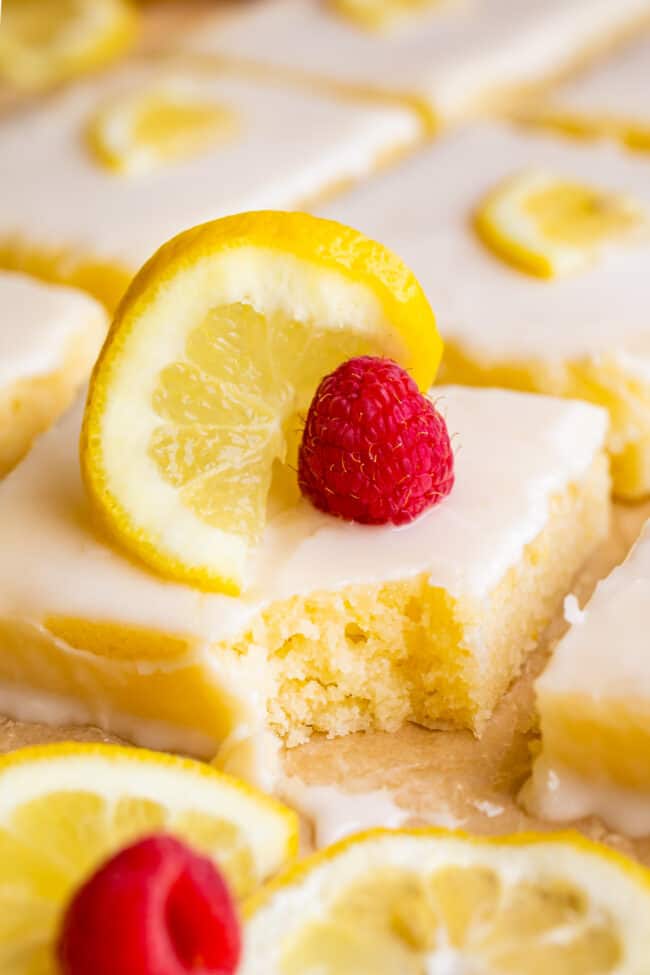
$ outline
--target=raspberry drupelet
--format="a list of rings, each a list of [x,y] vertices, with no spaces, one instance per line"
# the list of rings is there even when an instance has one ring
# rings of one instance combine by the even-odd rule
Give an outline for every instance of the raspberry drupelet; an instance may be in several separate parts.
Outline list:
[[[299,483],[302,493],[321,511],[348,520],[370,525],[408,523],[448,495],[454,484],[454,458],[445,420],[404,370],[390,359],[365,356],[348,360],[321,381],[309,409],[299,455]]]

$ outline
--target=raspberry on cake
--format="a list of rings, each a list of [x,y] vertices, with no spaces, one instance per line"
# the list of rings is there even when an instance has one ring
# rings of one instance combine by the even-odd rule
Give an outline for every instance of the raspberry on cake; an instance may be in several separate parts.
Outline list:
[[[600,583],[581,617],[559,643],[548,666],[535,685],[541,722],[542,750],[524,794],[526,804],[545,819],[565,821],[598,814],[610,828],[631,836],[650,835],[650,686],[647,663],[650,598],[650,521],[625,562]]]
[[[406,524],[448,495],[453,485],[453,454],[445,421],[431,401],[423,395],[406,371],[390,360],[366,356],[348,360],[320,383],[308,412],[299,454],[298,483],[303,494],[322,512],[363,524]]]
[[[35,437],[57,420],[70,405],[82,384],[86,381],[104,340],[108,324],[104,310],[90,297],[68,288],[45,285],[22,274],[0,273],[0,476],[11,469],[28,450]]]
[[[211,755],[223,741],[243,748],[272,736],[294,746],[318,731],[332,736],[365,729],[393,730],[408,719],[433,727],[467,727],[478,733],[572,583],[574,572],[608,531],[609,477],[603,449],[607,415],[590,405],[504,391],[440,387],[431,396],[454,438],[456,483],[447,499],[401,527],[357,525],[320,513],[307,500],[276,514],[268,523],[244,596],[215,595],[162,579],[115,548],[97,531],[81,481],[77,449],[82,410],[77,407],[37,443],[28,457],[0,487],[0,705],[4,714],[53,722],[91,722],[141,743]]]
[[[226,20],[220,12],[201,19],[186,45],[193,51],[262,65],[302,81],[328,82],[336,93],[343,88],[402,98],[418,105],[432,127],[484,107],[491,98],[544,79],[567,67],[584,53],[602,42],[610,43],[649,11],[647,0],[496,0],[477,2],[471,0],[270,0],[233,12]]]
[[[647,162],[608,145],[581,144],[488,122],[448,136],[427,150],[322,210],[325,215],[363,228],[370,235],[385,242],[412,266],[434,306],[445,343],[442,380],[472,385],[508,387],[588,400],[608,409],[612,421],[607,445],[612,459],[615,494],[632,500],[650,493],[650,354],[646,311],[650,303],[650,185]]]
[[[609,58],[596,64],[521,112],[525,120],[548,127],[568,135],[583,138],[612,138],[632,149],[650,152],[650,107],[647,94],[650,89],[650,37],[645,32]]]
[[[296,90],[280,80],[258,80],[222,70],[210,74],[185,68],[132,65],[56,94],[44,105],[0,121],[0,184],[4,192],[0,218],[0,267],[26,270],[45,278],[77,284],[114,308],[136,270],[163,241],[187,227],[226,214],[263,207],[294,208],[341,183],[363,176],[384,158],[412,143],[419,136],[420,124],[414,113],[404,107],[339,99],[324,93]]]
[[[170,835],[161,834],[146,837],[120,851],[100,867],[75,894],[65,913],[57,950],[62,975],[160,975],[188,975],[200,968],[201,975],[235,975],[241,955],[241,933],[234,902],[223,877],[213,861],[196,853],[184,843]]]

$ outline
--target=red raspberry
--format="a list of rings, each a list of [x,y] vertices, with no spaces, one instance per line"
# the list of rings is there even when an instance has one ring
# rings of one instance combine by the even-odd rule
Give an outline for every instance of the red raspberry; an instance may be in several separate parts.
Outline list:
[[[222,876],[210,860],[198,855],[172,836],[159,835],[142,840],[123,850],[105,864],[78,891],[66,913],[58,946],[58,957],[63,975],[231,975],[237,968],[241,951],[239,925],[232,900]]]
[[[299,482],[302,492],[319,510],[345,519],[367,524],[405,524],[448,495],[454,483],[453,454],[445,421],[404,370],[391,360],[365,356],[349,360],[324,379],[319,386],[309,409],[299,456]]]

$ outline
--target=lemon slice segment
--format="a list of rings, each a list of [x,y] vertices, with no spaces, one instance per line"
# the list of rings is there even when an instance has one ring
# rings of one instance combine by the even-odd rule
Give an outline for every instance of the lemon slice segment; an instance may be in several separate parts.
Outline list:
[[[650,872],[620,855],[572,833],[549,835],[523,834],[508,838],[476,839],[435,829],[403,831],[373,831],[355,836],[304,861],[251,899],[246,908],[245,958],[240,975],[255,975],[262,957],[267,975],[356,975],[366,971],[378,975],[440,975],[451,972],[488,972],[492,975],[615,975],[637,975],[646,970],[650,941],[647,918],[650,907]]]
[[[54,973],[52,943],[56,937],[62,913],[75,889],[99,864],[123,846],[155,831],[171,832],[219,863],[236,895],[246,895],[296,853],[298,824],[292,812],[261,793],[200,763],[146,751],[115,746],[65,744],[25,749],[0,760],[0,971],[5,975],[42,975]]]
[[[112,101],[100,109],[91,120],[87,130],[88,144],[95,160],[112,171],[133,175],[146,173],[158,167],[198,155],[207,148],[230,137],[236,128],[234,113],[229,109],[207,98],[191,83],[176,79],[163,82],[146,90],[133,92]]]
[[[137,32],[138,15],[130,0],[4,0],[2,7],[2,27],[0,31],[0,76],[18,88],[30,90],[46,87],[102,66],[124,53],[134,40]]]
[[[81,442],[81,460],[88,491],[107,528],[126,547],[164,575],[210,590],[238,593],[245,583],[249,559],[265,527],[267,507],[287,506],[298,498],[295,466],[302,421],[320,379],[347,358],[366,353],[390,356],[408,369],[424,390],[434,378],[443,348],[427,300],[412,273],[386,248],[341,225],[302,214],[264,212],[233,216],[186,232],[163,247],[136,277],[119,311],[91,381]]]
[[[521,270],[539,277],[552,278],[574,273],[593,263],[602,252],[615,245],[621,245],[647,232],[650,225],[649,215],[643,207],[625,196],[575,182],[540,171],[524,171],[501,184],[483,200],[476,213],[475,225],[480,238],[499,257]]]
[[[455,0],[330,0],[331,5],[335,12],[362,27],[369,30],[382,31],[414,18],[432,8],[446,6]]]

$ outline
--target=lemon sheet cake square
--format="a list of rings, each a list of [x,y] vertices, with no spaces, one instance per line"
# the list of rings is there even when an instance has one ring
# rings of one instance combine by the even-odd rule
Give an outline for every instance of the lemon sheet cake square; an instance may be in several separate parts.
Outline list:
[[[0,122],[0,181],[4,199],[0,216],[0,265],[30,270],[43,276],[78,283],[113,307],[135,271],[165,240],[195,224],[235,212],[263,208],[291,208],[371,169],[375,162],[416,139],[420,123],[408,109],[339,101],[325,94],[302,92],[278,82],[260,82],[219,72],[201,74],[152,66],[135,66],[67,90],[27,112],[10,116]]]
[[[594,814],[601,816],[611,828],[633,836],[650,835],[650,774],[648,763],[650,744],[650,681],[648,673],[648,656],[650,601],[650,521],[625,562],[601,582],[588,605],[556,648],[548,666],[535,685],[541,722],[542,750],[526,792],[527,802],[537,814],[550,819],[575,819]]]
[[[648,96],[650,89],[650,33],[646,32],[604,61],[599,61],[588,70],[548,93],[546,97],[524,113],[530,119],[553,127],[570,135],[589,137],[606,137],[616,139],[632,149],[650,152],[650,106]]]
[[[449,382],[510,387],[590,400],[608,408],[611,418],[609,445],[616,493],[632,499],[650,492],[650,339],[647,310],[650,304],[650,184],[647,161],[623,153],[615,145],[580,144],[489,122],[450,135],[416,157],[324,208],[322,214],[355,226],[390,246],[414,269],[433,307],[446,342],[443,376]],[[531,261],[532,267],[518,266],[519,259]]]
[[[220,14],[200,23],[187,45],[194,51],[228,57],[376,93],[400,95],[418,103],[435,123],[462,115],[491,96],[520,85],[535,82],[566,67],[582,53],[612,39],[616,34],[650,12],[649,0],[536,0],[523,3],[518,0],[426,0],[416,3],[405,0],[271,0],[234,13],[228,21]]]
[[[108,322],[104,309],[90,297],[72,289],[46,285],[23,274],[0,272],[0,475],[5,474],[27,451],[34,438],[64,413],[87,378],[105,337]]]
[[[304,501],[270,519],[243,597],[210,594],[160,578],[110,546],[93,523],[81,482],[78,457],[79,405],[38,442],[31,454],[0,487],[0,710],[11,716],[48,722],[91,722],[141,743],[211,755],[225,742],[246,748],[264,740],[298,744],[317,731],[332,736],[367,729],[394,730],[407,719],[434,727],[466,727],[479,732],[569,587],[576,569],[608,531],[609,477],[603,448],[607,414],[587,404],[501,391],[441,387],[434,392],[456,443],[456,485],[450,497],[406,527],[369,528],[321,514]]]

